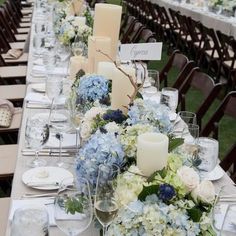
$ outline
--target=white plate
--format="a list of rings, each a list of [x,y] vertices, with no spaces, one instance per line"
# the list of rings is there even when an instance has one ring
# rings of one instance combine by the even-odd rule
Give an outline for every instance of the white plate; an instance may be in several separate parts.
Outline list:
[[[218,180],[223,177],[225,173],[223,169],[218,165],[213,169],[215,170],[212,170],[209,174],[208,172],[207,176],[203,179],[213,181]]]
[[[73,178],[73,177],[72,173],[65,169],[57,167],[36,167],[25,172],[22,176],[22,180],[24,184],[28,185],[28,186],[36,189],[47,190],[54,190],[59,188],[59,185],[61,181],[67,178]]]
[[[45,93],[46,92],[45,83],[40,83],[42,84],[33,84],[32,86],[32,90],[36,92]]]

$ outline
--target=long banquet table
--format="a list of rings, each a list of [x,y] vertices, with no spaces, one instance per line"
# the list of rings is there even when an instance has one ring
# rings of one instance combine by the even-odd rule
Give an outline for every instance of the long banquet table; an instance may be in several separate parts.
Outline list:
[[[221,15],[218,15],[205,9],[202,7],[190,4],[182,3],[177,2],[179,1],[169,0],[151,0],[151,2],[156,3],[159,5],[165,7],[168,11],[168,8],[172,8],[175,10],[179,11],[184,15],[192,17],[194,20],[199,21],[206,26],[213,29],[218,30],[227,35],[232,36],[236,39],[236,17],[229,17]]]
[[[25,149],[25,135],[26,121],[28,116],[37,113],[44,113],[47,109],[34,109],[26,107],[28,102],[24,101],[23,110],[23,117],[21,127],[19,131],[19,147],[17,157],[16,169],[15,170],[12,188],[11,199],[16,200],[21,199],[25,193],[44,193],[44,191],[31,188],[26,186],[22,181],[22,175],[25,171],[29,169],[26,165],[26,160],[30,157],[22,155],[22,150]],[[27,94],[32,90],[32,82],[38,82],[38,79],[33,77],[31,72],[33,64],[33,42],[34,30],[31,30],[30,44],[29,53],[29,58],[27,78],[28,87],[27,88]],[[220,180],[214,181],[214,185],[216,186],[216,189],[218,189],[222,186],[233,182],[231,180],[226,173]],[[59,236],[65,234],[56,227],[54,226],[50,228],[50,233],[49,231],[50,236]],[[98,231],[94,229],[93,225],[91,225],[90,228],[80,235],[99,235]],[[49,164],[55,162],[55,157],[44,156],[39,158],[45,158]],[[74,156],[69,157],[64,157],[64,160],[73,163]],[[6,235],[10,236],[10,222],[9,220]],[[69,170],[74,174],[74,169],[72,164]],[[32,29],[34,29],[34,17],[33,19]]]

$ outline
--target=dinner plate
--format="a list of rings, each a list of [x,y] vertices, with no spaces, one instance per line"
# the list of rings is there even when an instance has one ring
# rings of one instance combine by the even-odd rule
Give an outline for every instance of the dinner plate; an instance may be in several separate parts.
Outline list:
[[[65,169],[57,167],[38,167],[28,170],[22,175],[22,179],[23,183],[30,187],[37,189],[44,190],[53,190],[58,189],[61,182],[63,180],[67,178],[73,178],[73,177],[72,173]]]
[[[45,83],[40,83],[42,84],[33,84],[32,86],[32,90],[36,92],[43,93],[45,93],[46,92]]]
[[[213,181],[218,180],[223,177],[225,173],[223,169],[218,165],[211,171],[211,172],[206,175],[204,179],[207,180]]]

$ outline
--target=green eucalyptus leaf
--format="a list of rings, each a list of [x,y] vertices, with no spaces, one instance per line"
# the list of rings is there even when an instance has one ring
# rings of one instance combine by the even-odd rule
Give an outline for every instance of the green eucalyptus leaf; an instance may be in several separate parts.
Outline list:
[[[167,151],[171,152],[176,148],[184,143],[184,139],[182,138],[170,138],[169,141],[169,150]]]
[[[158,186],[159,185],[153,185],[149,186],[143,186],[143,189],[138,196],[138,199],[141,201],[145,201],[146,197],[152,194],[157,194]]]
[[[196,206],[192,207],[194,208],[188,209],[187,210],[189,216],[193,221],[194,222],[199,222],[201,218],[202,214],[202,211]]]

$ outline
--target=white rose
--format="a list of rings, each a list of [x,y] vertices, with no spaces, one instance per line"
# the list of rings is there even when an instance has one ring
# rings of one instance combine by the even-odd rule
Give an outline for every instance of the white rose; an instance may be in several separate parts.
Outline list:
[[[189,192],[191,191],[198,186],[199,182],[199,176],[197,172],[192,168],[186,166],[182,166],[177,172],[177,174],[180,178],[183,183],[186,187]]]
[[[109,123],[105,125],[105,128],[108,132],[113,133],[119,132],[119,126],[114,122],[109,122]]]
[[[213,202],[215,198],[215,188],[211,181],[205,180],[203,180],[192,192],[192,196],[197,203],[197,200],[207,203],[213,203]]]
[[[82,122],[81,127],[80,134],[82,139],[86,140],[87,139],[91,136],[92,129],[91,122]]]
[[[84,120],[85,122],[93,120],[98,114],[103,114],[105,113],[105,109],[100,107],[93,107],[85,113]]]

